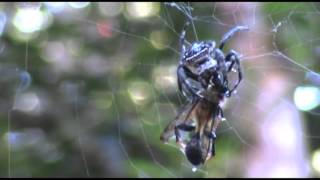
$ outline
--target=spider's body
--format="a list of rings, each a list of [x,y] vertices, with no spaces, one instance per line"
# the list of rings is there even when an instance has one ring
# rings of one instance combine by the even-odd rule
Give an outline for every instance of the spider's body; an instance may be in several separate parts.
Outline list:
[[[185,40],[185,26],[180,36],[181,52],[179,65],[177,69],[178,83],[179,90],[188,98],[188,102],[178,114],[175,120],[168,125],[161,136],[161,139],[166,142],[173,135],[175,135],[177,143],[181,144],[189,161],[196,166],[202,164],[215,155],[215,130],[223,117],[223,113],[219,103],[226,97],[230,97],[232,93],[237,87],[242,79],[242,75],[238,53],[232,50],[224,56],[222,50],[226,41],[236,32],[249,29],[247,27],[237,26],[224,35],[218,48],[215,41],[206,41],[196,42],[187,47]],[[238,81],[233,88],[229,88],[228,73],[237,65]],[[194,132],[190,140],[186,145],[181,143],[180,130]],[[192,125],[192,119],[196,121],[196,125]]]
[[[202,98],[201,93],[207,89],[209,85],[214,86],[213,90],[216,90],[219,96],[231,96],[232,92],[236,89],[242,78],[242,74],[240,65],[239,56],[236,51],[232,50],[226,55],[222,52],[225,42],[231,37],[238,31],[242,30],[246,30],[249,28],[241,26],[237,26],[230,31],[224,35],[218,48],[215,47],[216,45],[215,41],[206,41],[196,42],[192,44],[189,48],[186,47],[185,38],[185,29],[181,34],[180,40],[181,46],[181,54],[179,66],[177,71],[178,79],[178,86],[180,91],[188,98],[198,97]],[[238,81],[236,85],[231,89],[229,87],[227,75],[231,71],[235,64],[237,65],[238,77]]]
[[[222,95],[227,92],[226,85],[223,83],[226,83],[225,78],[226,67],[224,61],[224,56],[220,49],[215,49],[215,41],[210,41],[208,42],[197,42],[192,44],[192,45],[183,55],[178,68],[178,78],[179,90],[188,97],[194,97],[194,95],[201,96],[199,93],[204,93],[199,91],[207,89],[210,84],[216,86],[212,90],[216,91],[216,95]],[[190,82],[192,82],[194,87],[198,85],[198,91],[190,86]],[[219,102],[223,96],[215,99],[214,101],[215,103]]]

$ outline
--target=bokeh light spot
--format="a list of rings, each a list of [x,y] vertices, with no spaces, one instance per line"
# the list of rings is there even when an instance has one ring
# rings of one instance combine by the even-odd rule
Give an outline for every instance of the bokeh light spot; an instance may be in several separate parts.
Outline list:
[[[320,149],[319,149],[315,151],[314,152],[312,156],[312,161],[311,159],[312,166],[319,174],[320,172]]]
[[[160,66],[153,69],[152,76],[153,80],[155,83],[155,87],[160,90],[163,91],[170,93],[168,92],[175,92],[177,87],[176,67],[175,65],[174,65],[169,65],[165,66]]]
[[[127,3],[126,9],[129,15],[129,19],[130,17],[135,18],[147,18],[155,15],[158,14],[159,10],[160,10],[160,6],[158,2],[134,2],[130,3]]]
[[[123,3],[121,2],[99,2],[99,6],[98,6],[100,14],[101,14],[108,17],[114,17],[118,15],[122,12],[123,8]]]
[[[13,19],[13,23],[16,28],[20,31],[24,33],[32,33],[41,29],[41,28],[44,23],[45,18],[44,17],[44,13],[39,10],[35,9],[27,8],[25,9],[19,9],[16,13]]]
[[[151,44],[152,44],[155,48],[160,50],[165,49],[169,41],[167,34],[163,31],[153,31],[150,35]]]
[[[138,105],[142,105],[145,104],[150,97],[150,88],[148,83],[141,81],[133,81],[135,82],[131,82],[128,88],[128,91],[131,98],[134,103]]]
[[[40,100],[38,96],[35,93],[31,92],[27,92],[29,93],[24,93],[18,96],[13,108],[13,109],[17,109],[23,111],[28,112],[36,110],[37,107],[40,106]]]
[[[313,109],[319,105],[320,103],[320,92],[319,88],[311,86],[306,86],[302,87],[299,87],[295,89],[294,96],[294,101],[297,108],[303,111],[308,111]]]
[[[74,8],[78,9],[88,7],[86,6],[90,5],[90,2],[68,2],[69,5],[73,8]]]

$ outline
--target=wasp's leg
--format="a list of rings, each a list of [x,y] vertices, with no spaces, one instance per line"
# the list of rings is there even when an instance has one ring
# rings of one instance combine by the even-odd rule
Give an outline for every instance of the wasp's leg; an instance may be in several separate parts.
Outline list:
[[[232,50],[227,54],[226,58],[226,62],[231,62],[230,66],[229,66],[227,71],[228,73],[231,72],[232,69],[235,63],[237,66],[238,76],[238,80],[235,86],[230,90],[229,89],[229,94],[231,95],[233,91],[237,88],[240,83],[242,79],[242,71],[241,69],[239,57],[237,53],[233,50]]]
[[[213,114],[212,120],[213,118],[213,123],[211,128],[211,132],[215,133],[216,130],[219,126],[221,121],[225,119],[223,112],[220,106],[218,106],[217,109],[216,114]]]
[[[215,140],[216,139],[212,140],[212,145],[211,152],[211,156],[214,157],[215,155]]]
[[[216,134],[214,132],[210,132],[208,136],[209,139],[210,137],[212,145],[211,150],[211,156],[215,156],[215,144]]]
[[[174,130],[175,130],[174,133],[175,131],[176,143],[180,142],[180,134],[178,129],[177,126],[176,126]]]
[[[220,118],[224,118],[223,112],[220,106],[219,105],[213,114],[212,120],[214,121],[212,125],[211,130],[210,132],[206,131],[205,133],[208,138],[211,139],[211,144],[212,142],[211,149],[211,156],[215,156],[215,142],[216,136],[215,132],[218,127],[220,122]]]
[[[224,35],[220,42],[219,50],[220,49],[222,50],[225,44],[236,32],[241,31],[248,30],[250,29],[246,26],[236,26],[225,34]]]
[[[219,106],[218,107],[219,115],[222,121],[224,118],[225,118],[223,112],[222,108]]]
[[[210,159],[210,158],[215,156],[215,142],[216,136],[215,132],[213,132],[205,131],[205,134],[210,141],[209,141],[210,143],[208,147],[207,153],[208,151],[209,153],[210,145],[211,143],[211,152],[208,154],[211,154],[206,156],[207,160]]]
[[[187,131],[188,132],[193,131],[197,128],[196,127],[191,125],[185,124],[181,124],[175,127],[176,143],[180,145],[181,149],[182,150],[184,151],[186,147],[186,144],[182,141],[180,141],[180,135],[179,130]]]
[[[187,132],[195,130],[195,126],[190,125],[186,124],[181,124],[176,127],[180,130],[187,131]]]

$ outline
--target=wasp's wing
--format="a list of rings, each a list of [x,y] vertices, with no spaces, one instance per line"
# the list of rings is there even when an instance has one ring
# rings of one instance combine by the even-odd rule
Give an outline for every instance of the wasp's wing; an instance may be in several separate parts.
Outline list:
[[[173,136],[174,136],[175,127],[181,124],[188,124],[192,119],[190,117],[194,108],[198,102],[198,100],[193,100],[184,105],[178,113],[178,114],[174,120],[170,122],[164,130],[160,137],[161,141],[165,142],[165,143]]]

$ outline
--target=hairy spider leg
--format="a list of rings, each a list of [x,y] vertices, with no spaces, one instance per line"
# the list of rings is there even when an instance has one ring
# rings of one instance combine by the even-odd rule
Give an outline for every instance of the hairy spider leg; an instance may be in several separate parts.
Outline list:
[[[180,53],[180,64],[178,67],[177,71],[178,81],[178,85],[179,91],[183,93],[183,89],[182,86],[183,84],[186,89],[187,87],[188,92],[191,93],[192,97],[193,100],[195,96],[196,97],[200,97],[201,96],[197,94],[197,91],[190,87],[191,85],[187,79],[190,78],[196,81],[197,81],[197,76],[195,75],[187,69],[183,67],[182,63],[181,65],[186,49],[186,44],[185,46],[186,40],[185,42],[186,29],[189,25],[191,23],[187,22],[186,22],[181,33],[180,38],[180,48],[181,46]]]
[[[227,68],[225,64],[226,60],[225,62],[225,57],[223,52],[221,51],[223,50],[217,49],[215,51],[215,59],[217,59],[218,63],[218,72],[222,72],[223,79],[221,80],[223,81],[221,85],[223,85],[223,87],[227,87],[228,83],[228,79],[226,73],[227,75],[226,71],[227,73]],[[227,88],[228,91],[226,93],[228,98],[229,96],[229,88]]]
[[[250,29],[246,26],[237,26],[235,27],[230,30],[225,34],[224,35],[220,42],[219,50],[220,49],[222,50],[225,44],[236,32],[241,31],[248,30]]]
[[[199,93],[196,89],[192,88],[192,85],[190,81],[188,81],[188,78],[190,78],[194,80],[195,81],[197,81],[197,76],[195,75],[183,66],[181,65],[179,65],[177,70],[178,84],[179,91],[183,93],[185,89],[192,95],[192,99],[197,98],[202,98]],[[184,86],[185,88],[183,88],[181,87]]]
[[[229,95],[231,95],[233,91],[237,88],[240,83],[242,79],[242,73],[239,57],[237,53],[233,50],[232,50],[227,54],[226,58],[226,62],[231,62],[231,63],[227,71],[229,73],[232,69],[235,63],[237,65],[238,77],[238,81],[235,86],[234,86],[232,90],[228,91],[230,92]]]
[[[221,68],[222,66],[223,70],[227,69],[225,67],[225,57],[223,52],[221,52],[223,51],[219,49],[215,49],[215,59],[216,59],[218,64],[218,68]]]
[[[182,60],[186,51],[186,45],[185,47],[186,42],[185,39],[186,33],[186,29],[189,25],[189,22],[186,22],[183,27],[180,37],[180,62],[182,62]]]

